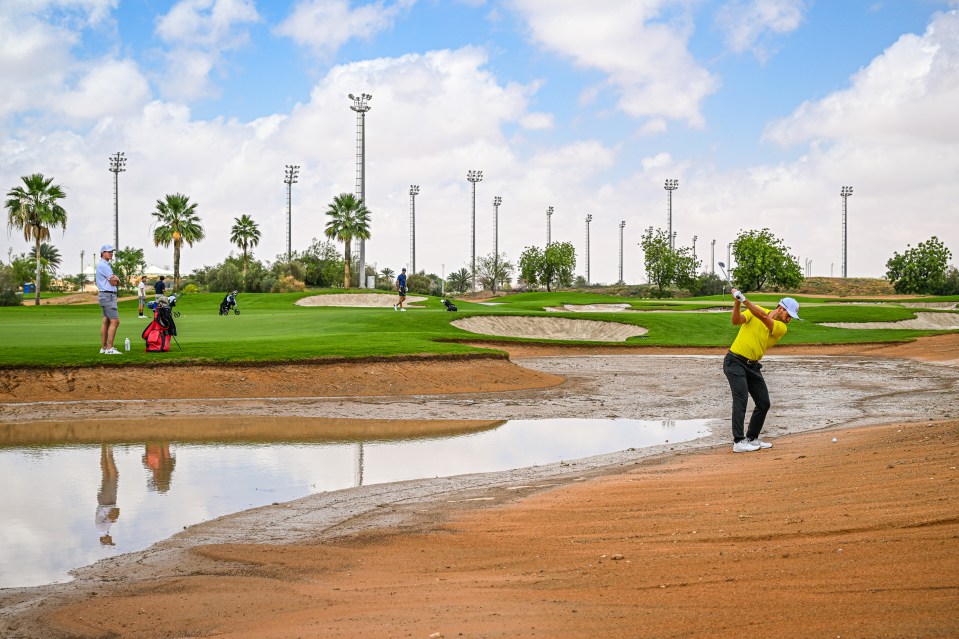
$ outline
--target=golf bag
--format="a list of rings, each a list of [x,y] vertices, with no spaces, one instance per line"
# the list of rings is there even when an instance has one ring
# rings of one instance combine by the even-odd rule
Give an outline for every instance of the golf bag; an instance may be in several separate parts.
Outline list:
[[[233,292],[226,295],[219,307],[219,313],[221,316],[228,315],[230,310],[233,310],[234,314],[239,315],[240,311],[237,306],[236,301],[236,296],[238,293],[235,289]]]
[[[168,296],[159,296],[155,302],[151,302],[149,306],[154,312],[154,318],[140,336],[146,341],[146,352],[169,352],[171,339],[176,337],[177,331],[174,319],[174,311],[172,310],[176,303],[176,295]]]
[[[446,308],[446,310],[450,312],[454,312],[458,310],[456,306],[450,300],[444,299],[443,298],[442,302]]]

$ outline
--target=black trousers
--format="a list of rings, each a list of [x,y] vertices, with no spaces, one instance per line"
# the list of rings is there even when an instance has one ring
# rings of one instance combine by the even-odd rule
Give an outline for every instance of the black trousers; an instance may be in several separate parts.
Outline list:
[[[730,352],[724,357],[723,370],[729,383],[733,398],[732,415],[732,431],[734,442],[738,442],[745,438],[754,439],[759,437],[770,406],[770,401],[767,386],[761,372],[762,366],[759,362],[750,365]],[[744,425],[747,403],[750,395],[754,402],[754,407],[747,430],[744,435]]]

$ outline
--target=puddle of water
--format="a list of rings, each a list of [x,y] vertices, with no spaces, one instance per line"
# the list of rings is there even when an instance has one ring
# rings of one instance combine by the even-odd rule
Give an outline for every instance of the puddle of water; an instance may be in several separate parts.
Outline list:
[[[562,419],[498,421],[446,421],[340,420],[297,418],[220,418],[216,419],[75,422],[54,424],[0,425],[0,513],[0,587],[31,586],[70,580],[68,571],[106,557],[142,549],[193,524],[254,507],[295,499],[312,493],[405,480],[507,470],[649,446],[686,441],[709,435],[708,420],[671,421]]]

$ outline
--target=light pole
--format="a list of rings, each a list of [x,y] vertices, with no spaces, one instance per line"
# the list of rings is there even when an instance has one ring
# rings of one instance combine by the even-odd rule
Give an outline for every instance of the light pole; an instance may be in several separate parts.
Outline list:
[[[411,185],[409,192],[410,198],[410,208],[411,206],[410,221],[411,226],[410,235],[411,257],[410,264],[411,274],[415,275],[417,271],[415,262],[416,254],[415,231],[415,198],[421,188],[417,185]]]
[[[586,219],[586,282],[588,286],[590,282],[590,223],[594,217],[590,214],[587,214]]]
[[[715,275],[715,249],[716,241],[714,238],[711,242],[711,272]]]
[[[733,244],[732,242],[727,244],[727,260],[726,262],[727,274],[732,267],[731,258],[731,248]]]
[[[83,270],[84,264],[85,251],[81,249],[81,267],[79,277],[78,279],[79,285],[78,291],[83,292],[85,284],[85,275]]]
[[[287,218],[287,262],[291,261],[291,240],[292,234],[291,203],[292,185],[297,183],[300,165],[285,165],[285,173],[284,182],[287,186],[288,203]]]
[[[367,101],[373,98],[371,94],[363,93],[358,96],[349,93],[348,98],[354,102],[350,108],[357,113],[356,166],[356,195],[365,205],[365,114],[371,109]],[[365,240],[361,238],[357,240],[359,247],[359,262],[358,267],[360,288],[365,288],[365,257]]]
[[[619,228],[620,232],[619,243],[619,284],[624,284],[623,271],[623,240],[624,230],[626,223],[624,220],[620,222]]]
[[[848,197],[852,195],[853,191],[853,186],[842,186],[840,192],[843,201],[842,212],[842,276],[844,279],[848,277],[848,246],[847,203]]]
[[[494,271],[492,281],[492,292],[496,293],[496,288],[498,273],[498,211],[499,207],[502,203],[502,198],[499,196],[494,196],[493,202],[494,208]]]
[[[118,230],[118,174],[125,171],[126,160],[124,152],[119,152],[109,157],[110,163],[109,171],[114,172],[114,209],[115,217],[114,248],[118,250],[120,249]]]
[[[475,220],[476,216],[475,211],[476,207],[475,205],[476,183],[482,181],[483,177],[483,170],[469,170],[467,174],[467,180],[471,183],[472,191],[471,224],[472,222],[471,249],[472,256],[471,271],[471,291],[475,293],[476,287],[476,253]]]
[[[675,240],[672,228],[673,227],[672,220],[672,192],[678,188],[678,179],[666,179],[664,188],[667,190],[668,198],[668,226],[667,231],[671,249],[675,249]]]
[[[547,244],[547,248],[551,242],[551,217],[554,211],[554,207],[549,206],[546,213],[547,217],[547,241],[546,246]]]
[[[697,259],[696,250],[696,244],[698,237],[697,235],[694,235],[692,239],[692,245],[694,261]]]

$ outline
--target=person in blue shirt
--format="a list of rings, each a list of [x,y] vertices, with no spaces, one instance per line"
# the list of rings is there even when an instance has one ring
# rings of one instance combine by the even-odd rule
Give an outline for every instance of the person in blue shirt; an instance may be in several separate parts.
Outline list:
[[[406,268],[402,268],[401,273],[396,280],[396,288],[399,294],[399,299],[398,304],[394,304],[394,310],[405,311],[407,310],[403,307],[406,297],[407,287],[407,281]]]
[[[123,353],[114,347],[115,335],[119,325],[119,318],[117,302],[117,287],[119,280],[113,271],[110,262],[114,253],[114,247],[110,244],[106,244],[101,247],[100,254],[101,258],[96,268],[95,278],[98,291],[98,301],[102,310],[103,320],[101,326],[101,354],[118,355]]]

